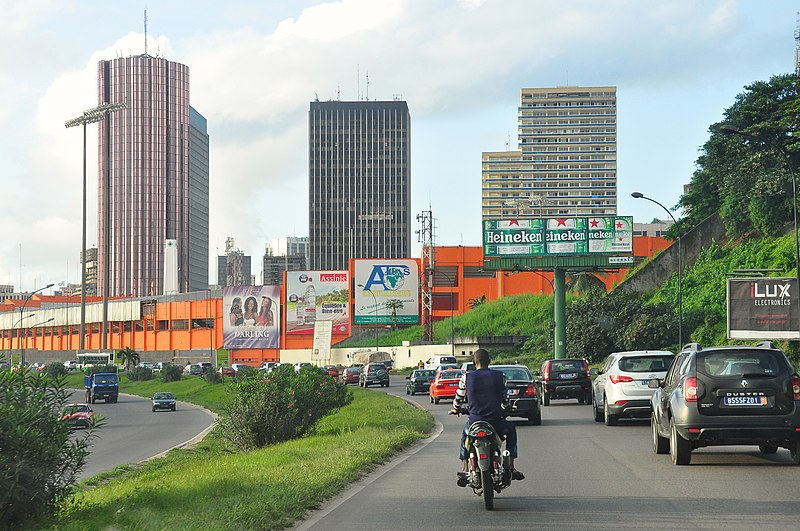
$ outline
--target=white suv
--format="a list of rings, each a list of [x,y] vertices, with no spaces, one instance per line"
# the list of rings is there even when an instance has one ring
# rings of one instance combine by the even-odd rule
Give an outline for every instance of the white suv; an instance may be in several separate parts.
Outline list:
[[[656,378],[663,380],[674,357],[674,353],[667,351],[645,351],[616,352],[609,355],[601,369],[591,369],[590,374],[596,376],[592,383],[592,402],[594,418],[597,422],[604,421],[607,426],[615,425],[620,417],[638,418],[649,418],[651,414],[650,400],[655,390],[648,386],[650,380]]]
[[[440,356],[434,356],[428,359],[425,363],[424,369],[430,369],[434,370],[438,369],[440,365],[447,364],[452,364],[458,367],[456,358],[453,356],[438,355]]]

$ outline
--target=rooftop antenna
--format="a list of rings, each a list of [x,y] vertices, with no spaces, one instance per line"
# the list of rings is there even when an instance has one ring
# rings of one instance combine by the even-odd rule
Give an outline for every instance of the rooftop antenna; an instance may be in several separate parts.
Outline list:
[[[796,12],[796,28],[794,34],[795,41],[796,45],[795,54],[795,75],[800,77],[800,12]]]
[[[566,73],[566,86],[569,86],[569,72],[567,68]]]
[[[144,54],[147,55],[148,53],[147,31],[147,12],[145,8],[144,13],[144,37],[145,41]]]
[[[510,151],[510,130],[507,130],[507,138],[506,147],[506,151]]]
[[[361,101],[360,84],[360,66],[361,65],[357,64],[357,101]]]
[[[336,101],[340,101],[341,99],[340,94],[341,96],[340,84],[337,80],[337,86]]]
[[[366,74],[366,96],[365,98],[368,102],[369,100],[369,74],[367,69]]]

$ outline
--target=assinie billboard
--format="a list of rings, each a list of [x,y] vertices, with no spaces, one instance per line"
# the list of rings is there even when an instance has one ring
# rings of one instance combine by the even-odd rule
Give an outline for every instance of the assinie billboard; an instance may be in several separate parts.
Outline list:
[[[348,304],[349,294],[349,275],[347,271],[287,271],[286,304],[286,335],[313,335],[315,323],[319,321],[328,321],[332,323],[331,333],[335,335],[349,335],[350,329]]]

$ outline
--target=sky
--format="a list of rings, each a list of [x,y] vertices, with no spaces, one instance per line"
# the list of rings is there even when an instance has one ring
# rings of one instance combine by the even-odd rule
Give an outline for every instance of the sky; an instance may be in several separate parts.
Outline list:
[[[432,210],[438,245],[481,245],[481,152],[516,148],[517,108],[522,87],[616,86],[618,99],[618,213],[643,223],[668,215],[651,202],[631,199],[630,192],[639,191],[672,209],[692,175],[708,130],[750,83],[794,71],[799,2],[784,0],[669,0],[345,0],[325,2],[294,0],[164,0],[153,5],[125,0],[0,0],[4,16],[0,20],[0,259],[0,282],[28,292],[51,283],[80,283],[81,220],[83,145],[80,127],[65,129],[64,122],[97,105],[97,62],[145,52],[144,13],[147,9],[147,52],[190,66],[191,105],[207,118],[210,141],[210,278],[216,279],[215,255],[224,254],[225,238],[234,237],[237,247],[253,257],[253,272],[259,280],[264,244],[277,237],[308,235],[307,130],[309,103],[314,100],[390,100],[397,96],[408,102],[412,120],[412,216]],[[97,128],[88,125],[88,247],[97,245]],[[413,236],[412,255],[419,256],[420,245]]]

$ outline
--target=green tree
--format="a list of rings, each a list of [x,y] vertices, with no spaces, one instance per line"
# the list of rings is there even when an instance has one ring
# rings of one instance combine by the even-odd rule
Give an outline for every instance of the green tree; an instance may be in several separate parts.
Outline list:
[[[674,236],[695,226],[718,210],[730,235],[740,236],[754,230],[765,235],[776,235],[792,217],[792,169],[796,171],[800,162],[800,140],[798,136],[800,101],[797,77],[791,74],[772,77],[768,82],[759,81],[745,87],[745,92],[737,96],[735,103],[724,111],[724,121],[710,127],[710,137],[701,150],[688,192],[681,199],[679,204],[687,215],[670,233]],[[723,123],[732,125],[750,136],[726,135],[720,127]]]
[[[117,356],[122,362],[124,366],[126,371],[130,370],[131,368],[137,366],[140,360],[140,356],[139,353],[129,347],[125,347],[117,352]]]
[[[386,309],[391,311],[391,315],[393,326],[393,328],[397,329],[397,310],[403,308],[404,304],[402,300],[396,299],[390,299],[385,302]]]
[[[487,302],[487,298],[486,298],[485,294],[478,297],[472,298],[467,301],[467,305],[472,309],[474,309],[483,304]]]
[[[570,275],[569,279],[566,284],[566,288],[573,293],[592,293],[594,294],[605,293],[606,289],[605,283],[597,276],[589,272],[578,272]]]

